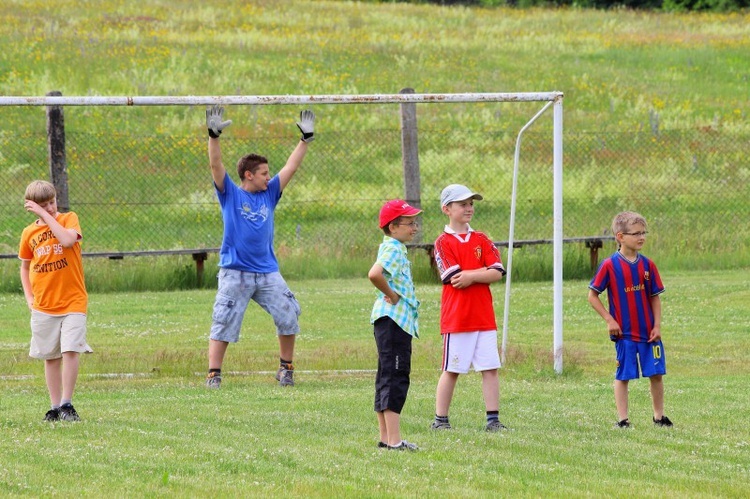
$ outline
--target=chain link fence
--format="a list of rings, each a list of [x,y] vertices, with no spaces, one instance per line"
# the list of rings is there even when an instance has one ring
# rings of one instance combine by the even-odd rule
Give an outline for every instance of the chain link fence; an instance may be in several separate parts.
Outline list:
[[[564,131],[564,237],[606,235],[614,213],[628,208],[643,213],[650,224],[649,250],[748,253],[748,230],[733,230],[747,225],[750,204],[748,191],[750,137],[709,129],[609,133]],[[207,139],[197,133],[189,136],[66,132],[67,171],[70,209],[79,214],[84,233],[83,252],[136,251],[214,248],[220,246],[223,227],[208,168]],[[285,191],[277,212],[276,246],[278,254],[303,251],[337,258],[371,253],[383,236],[377,227],[377,213],[384,200],[404,195],[400,130],[396,128],[363,132],[351,130],[317,132],[303,165]],[[516,131],[465,129],[420,129],[418,134],[421,193],[422,218],[421,241],[432,242],[446,222],[439,208],[439,192],[448,183],[464,183],[485,196],[475,214],[475,225],[496,240],[507,240]],[[0,254],[15,256],[21,231],[33,218],[23,210],[23,191],[31,180],[49,177],[46,134],[20,136],[3,131],[0,140]],[[552,133],[542,127],[522,137],[515,234],[516,239],[552,238]],[[232,129],[221,138],[224,162],[232,178],[237,181],[235,162],[242,155],[253,151],[268,157],[272,173],[280,170],[299,139],[294,128],[246,138],[233,135]]]

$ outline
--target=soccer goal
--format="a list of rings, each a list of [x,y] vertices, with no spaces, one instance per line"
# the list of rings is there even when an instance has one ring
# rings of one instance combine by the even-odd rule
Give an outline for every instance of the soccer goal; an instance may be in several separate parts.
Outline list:
[[[500,102],[544,102],[543,106],[519,131],[515,146],[508,242],[506,287],[501,352],[502,360],[505,364],[509,318],[517,184],[519,172],[520,146],[523,133],[552,106],[553,110],[553,328],[553,347],[554,369],[558,374],[563,372],[563,301],[562,296],[563,282],[563,191],[562,187],[563,135],[563,92],[513,92],[509,93],[468,93],[438,94],[416,93],[344,95],[272,96],[69,96],[50,95],[36,97],[0,96],[0,106],[183,106],[206,105],[241,105],[251,106],[288,105],[405,104],[434,104]]]

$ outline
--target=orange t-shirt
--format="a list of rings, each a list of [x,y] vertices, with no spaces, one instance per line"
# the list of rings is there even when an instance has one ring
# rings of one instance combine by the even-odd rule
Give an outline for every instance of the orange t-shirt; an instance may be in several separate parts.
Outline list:
[[[52,315],[65,315],[71,313],[87,313],[87,295],[84,279],[80,243],[76,242],[71,248],[63,248],[47,224],[36,221],[23,230],[19,247],[19,259],[30,261],[29,275],[34,299],[33,308],[38,311]],[[65,229],[74,229],[80,236],[81,231],[77,215],[73,212],[57,213],[56,219]]]

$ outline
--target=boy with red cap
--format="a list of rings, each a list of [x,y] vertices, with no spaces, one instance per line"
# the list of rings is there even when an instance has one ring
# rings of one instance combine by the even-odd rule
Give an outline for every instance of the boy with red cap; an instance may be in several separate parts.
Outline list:
[[[417,450],[417,446],[400,438],[400,414],[405,403],[410,381],[412,338],[418,336],[418,312],[419,302],[416,297],[405,243],[412,240],[418,229],[415,217],[422,212],[401,199],[389,201],[380,209],[379,224],[385,235],[379,249],[376,261],[368,273],[368,278],[379,291],[371,315],[378,355],[378,366],[375,383],[375,401],[374,408],[377,413],[380,435],[379,447],[395,450]]]

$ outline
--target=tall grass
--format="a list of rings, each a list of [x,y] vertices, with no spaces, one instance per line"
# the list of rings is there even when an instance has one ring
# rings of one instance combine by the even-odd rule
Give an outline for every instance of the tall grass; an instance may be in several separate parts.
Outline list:
[[[214,253],[209,253],[202,276],[199,281],[196,264],[190,255],[125,257],[124,259],[84,258],[84,270],[88,292],[102,293],[134,291],[159,291],[204,288],[216,289],[219,257]],[[310,251],[304,248],[293,250],[285,249],[280,258],[281,271],[287,280],[292,281],[325,278],[363,278],[372,265],[377,254],[376,244],[367,251]],[[513,279],[528,282],[551,280],[553,272],[552,248],[530,246],[514,249]],[[581,244],[565,248],[563,255],[563,271],[566,279],[586,278],[593,275],[589,259],[589,251]],[[436,271],[432,265],[427,251],[420,249],[411,249],[409,258],[413,263],[412,269],[415,282],[433,284],[439,282]],[[17,259],[1,259],[0,264],[0,292],[21,293],[20,264]],[[731,262],[733,267],[738,267],[737,262]]]
[[[393,93],[407,85],[424,92],[541,91],[564,90],[569,103],[565,122],[575,128],[634,130],[649,124],[649,111],[656,111],[664,128],[703,126],[716,122],[727,128],[748,129],[743,90],[747,79],[748,14],[670,14],[621,11],[605,12],[576,9],[488,9],[448,6],[289,0],[238,5],[227,0],[197,6],[191,1],[123,3],[58,0],[53,5],[42,2],[10,2],[0,14],[0,38],[4,48],[0,93],[7,95],[41,95],[56,88],[67,95],[247,95]],[[114,122],[105,108],[90,108],[70,119],[74,129],[137,132],[194,129],[193,113],[187,108],[167,108],[155,115],[153,109],[134,108]],[[447,120],[452,127],[494,122],[499,118],[517,128],[529,114],[507,104],[498,115],[491,106],[461,105],[447,117],[433,108],[424,111],[429,120]],[[388,115],[363,113],[351,107],[330,128],[379,128]],[[29,109],[10,109],[5,120],[10,131],[36,126],[27,119]],[[251,108],[246,119],[236,119],[235,131],[284,125],[274,120],[260,122]]]
[[[0,12],[0,94],[38,96],[56,88],[66,95],[242,95],[394,93],[407,85],[421,92],[565,91],[565,235],[601,235],[616,211],[635,208],[645,213],[653,228],[646,252],[664,267],[730,268],[748,265],[750,233],[743,218],[746,211],[747,108],[744,98],[750,62],[748,14],[673,14],[572,9],[486,9],[445,6],[285,0],[241,5],[224,0],[198,6],[191,2],[60,2],[9,2]],[[65,110],[71,195],[84,226],[87,251],[219,246],[222,229],[206,168],[201,108],[157,106],[129,108],[69,107]],[[290,277],[360,275],[380,237],[372,222],[382,200],[402,191],[397,117],[392,106],[317,106],[320,138],[279,208],[276,246]],[[498,240],[506,239],[514,133],[538,108],[536,102],[419,106],[420,154],[424,203],[435,203],[445,181],[464,181],[488,194],[477,215],[477,226]],[[0,108],[0,182],[9,189],[0,204],[14,207],[0,217],[0,253],[14,253],[24,220],[18,199],[28,179],[46,176],[44,114],[41,108]],[[517,238],[548,237],[551,232],[550,123],[540,121],[524,138],[522,193],[516,220]],[[234,123],[224,142],[228,164],[242,152],[262,146],[277,167],[286,159],[293,110],[285,106],[236,107],[231,110]],[[175,260],[172,267],[150,259],[140,263],[90,262],[91,289],[113,289],[115,282],[132,290],[190,286],[190,261]],[[521,279],[550,278],[549,248],[523,248],[515,262]],[[589,271],[585,248],[565,248],[566,277],[584,277]],[[445,222],[438,210],[427,209],[423,218],[423,240],[432,240]],[[4,290],[18,290],[15,262],[0,261]],[[148,272],[154,264],[161,275]],[[124,276],[106,274],[121,269]]]

